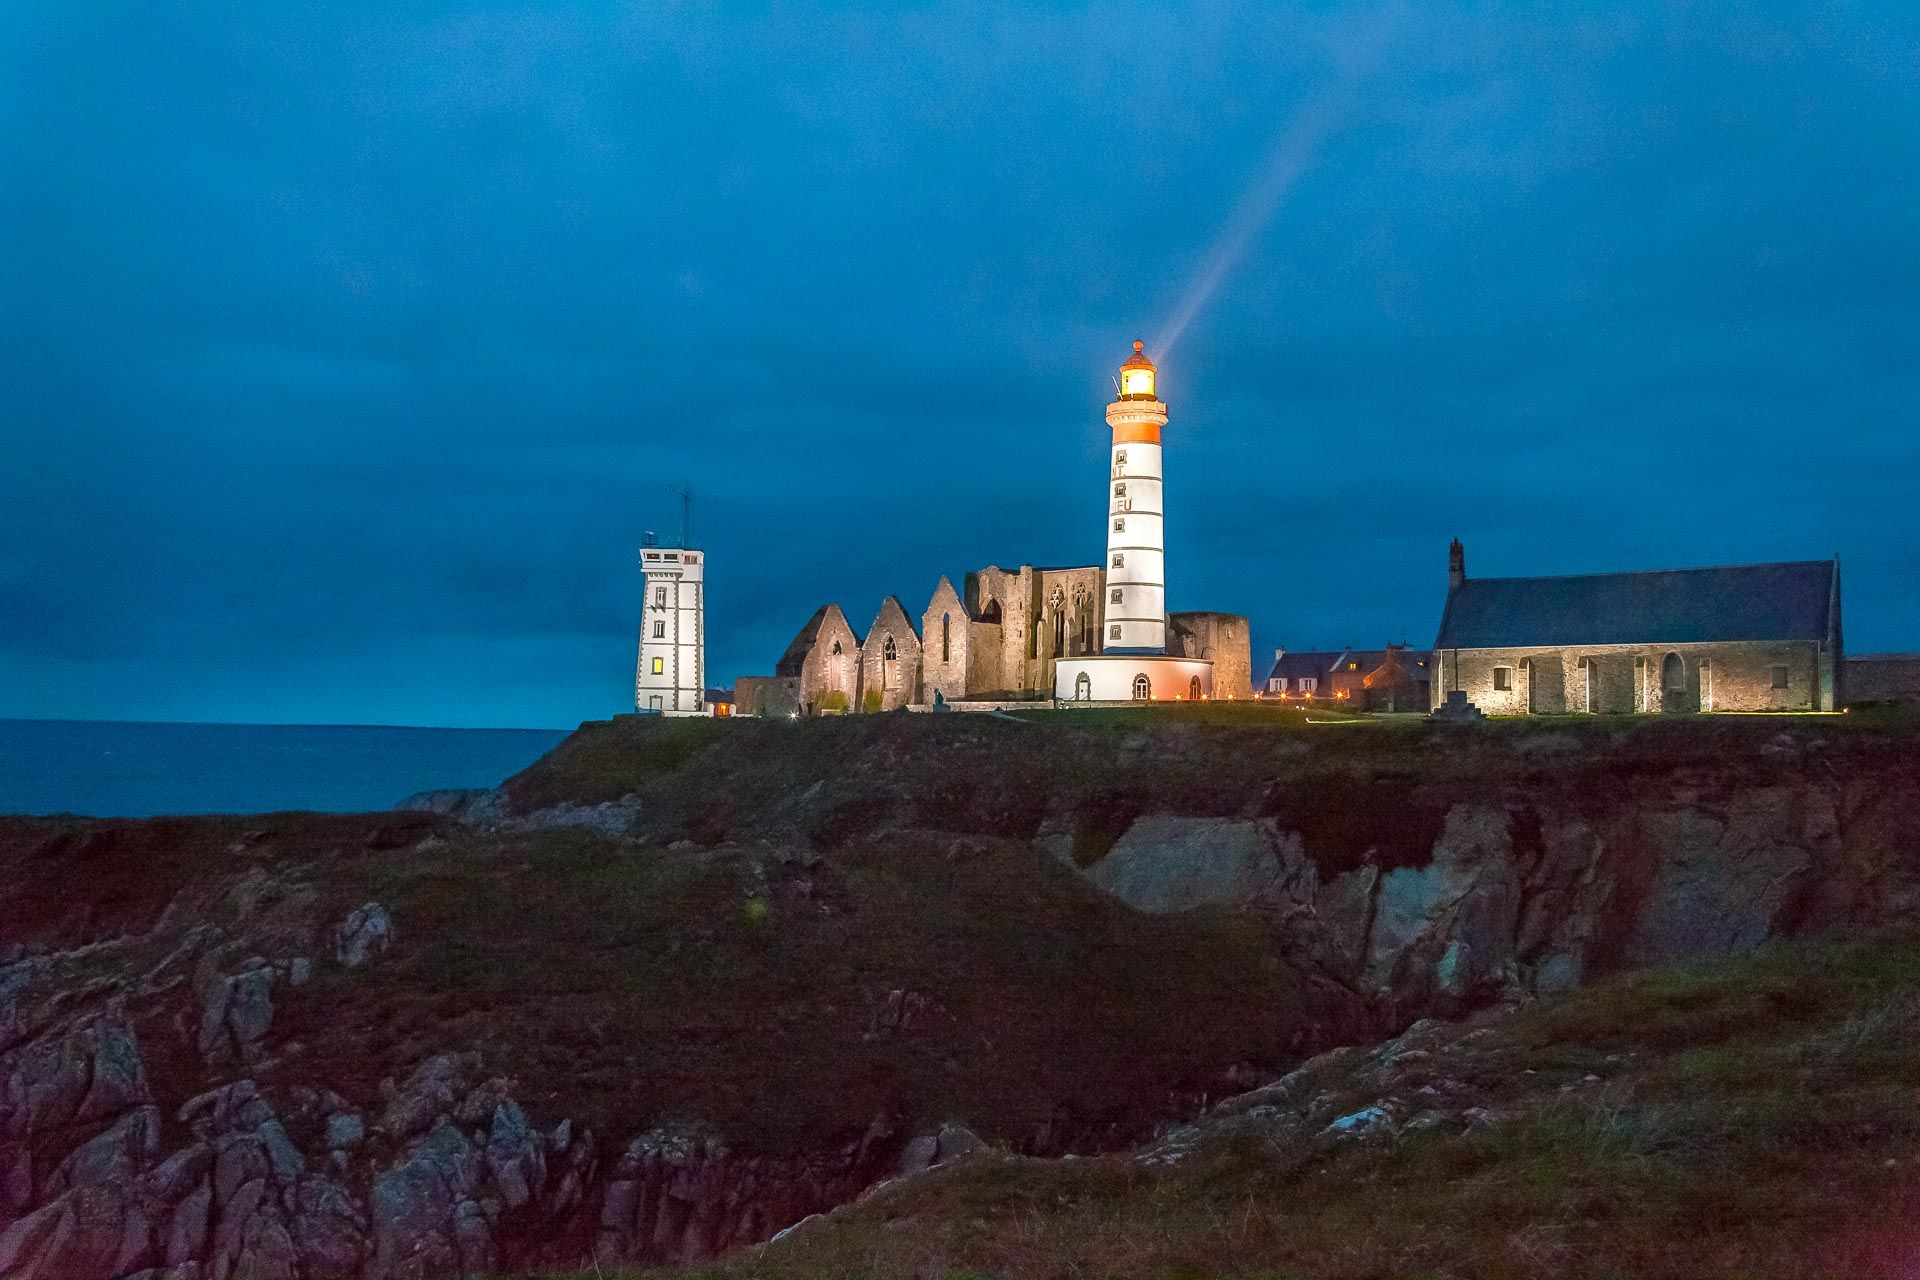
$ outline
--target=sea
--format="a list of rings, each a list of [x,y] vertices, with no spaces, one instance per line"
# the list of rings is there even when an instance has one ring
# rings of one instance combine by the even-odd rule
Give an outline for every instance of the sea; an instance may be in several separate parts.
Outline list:
[[[128,722],[0,719],[0,814],[72,814],[107,817],[284,811],[356,812],[388,808],[422,790],[493,786],[530,764],[566,737],[569,730]]]

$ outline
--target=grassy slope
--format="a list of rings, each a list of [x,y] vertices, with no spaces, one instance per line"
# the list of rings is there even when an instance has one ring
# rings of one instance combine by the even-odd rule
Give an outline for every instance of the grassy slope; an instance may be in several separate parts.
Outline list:
[[[289,1011],[345,1059],[386,1063],[432,1047],[471,1046],[517,1077],[536,1110],[568,1111],[601,1125],[626,1126],[679,1113],[705,1121],[739,1144],[770,1151],[806,1150],[887,1110],[916,1122],[958,1119],[1002,1140],[1022,1141],[1064,1101],[1087,1123],[1190,1086],[1215,1086],[1224,1067],[1285,1061],[1284,1035],[1298,1021],[1299,985],[1274,959],[1262,924],[1228,916],[1178,923],[1133,915],[1023,845],[898,837],[882,846],[848,846],[809,870],[755,848],[668,853],[571,832],[482,843],[454,858],[385,860],[368,892],[393,905],[405,945],[376,977],[337,973],[305,992]],[[892,991],[917,995],[913,1024],[897,1034],[880,1027]]]
[[[712,1275],[748,1277],[1174,1276],[1371,1277],[1886,1277],[1911,1275],[1920,1238],[1920,1111],[1912,1103],[1920,1083],[1920,943],[1903,941],[1776,946],[1744,960],[1649,971],[1468,1026],[1440,1029],[1431,1057],[1401,1072],[1408,1088],[1425,1079],[1462,1081],[1502,1119],[1464,1132],[1455,1124],[1387,1143],[1268,1143],[1257,1126],[1222,1126],[1178,1164],[1153,1170],[1125,1156],[1065,1161],[983,1156],[880,1191],[862,1203]],[[1351,1057],[1314,1065],[1301,1094],[1329,1093],[1334,1113],[1377,1097]]]
[[[1215,815],[1268,813],[1305,835],[1308,850],[1324,870],[1337,871],[1367,856],[1387,866],[1422,862],[1449,806],[1518,783],[1560,792],[1569,804],[1600,803],[1643,778],[1669,783],[1678,770],[1738,768],[1747,779],[1771,771],[1798,776],[1799,762],[1765,758],[1759,747],[1782,731],[1821,741],[1823,766],[1870,767],[1915,754],[1915,722],[1860,716],[1538,718],[1464,726],[1439,726],[1415,719],[1339,719],[1330,713],[1250,704],[1030,714],[1024,722],[976,715],[883,715],[792,721],[702,721],[631,717],[589,724],[505,786],[514,809],[526,811],[565,801],[593,803],[628,797],[638,801],[646,831],[663,841],[684,838],[703,844],[742,836],[803,837],[828,848],[854,834],[891,826],[912,826],[1027,839],[1065,811],[1108,842],[1139,812]]]
[[[230,957],[325,953],[331,923],[369,899],[390,908],[399,944],[379,962],[353,972],[322,964],[308,987],[276,990],[274,1080],[325,1085],[377,1107],[383,1077],[403,1077],[429,1053],[478,1050],[485,1070],[511,1075],[537,1121],[574,1116],[621,1140],[653,1124],[687,1118],[715,1128],[737,1148],[778,1154],[816,1149],[886,1113],[910,1125],[958,1119],[996,1140],[1024,1145],[1050,1120],[1060,1141],[1123,1141],[1145,1120],[1228,1090],[1234,1069],[1274,1071],[1294,1060],[1304,987],[1276,958],[1266,922],[1224,913],[1180,921],[1137,916],[1023,842],[903,832],[874,843],[853,838],[820,859],[747,844],[677,851],[570,830],[486,837],[426,815],[282,815],[147,822],[0,821],[0,940],[40,951],[153,930],[170,901],[172,923],[133,951],[89,952],[37,972],[30,1007],[84,987],[102,998],[176,946],[187,924],[215,923],[242,938]],[[205,1088],[202,1068],[175,1028],[184,988],[153,1008],[141,1035],[169,1097]],[[886,1025],[894,991],[913,993],[905,1030]]]

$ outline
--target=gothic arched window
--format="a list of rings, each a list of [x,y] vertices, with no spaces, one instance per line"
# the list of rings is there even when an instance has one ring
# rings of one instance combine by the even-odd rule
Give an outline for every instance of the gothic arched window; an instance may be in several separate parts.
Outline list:
[[[894,661],[897,657],[897,649],[893,635],[889,635],[884,638],[882,653],[883,661]]]

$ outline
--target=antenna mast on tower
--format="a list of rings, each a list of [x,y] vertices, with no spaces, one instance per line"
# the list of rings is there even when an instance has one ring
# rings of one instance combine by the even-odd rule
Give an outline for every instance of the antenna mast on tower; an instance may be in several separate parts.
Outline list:
[[[684,481],[680,486],[670,486],[670,490],[680,497],[682,509],[682,522],[680,544],[683,548],[692,547],[692,530],[691,511],[692,497],[690,483]]]

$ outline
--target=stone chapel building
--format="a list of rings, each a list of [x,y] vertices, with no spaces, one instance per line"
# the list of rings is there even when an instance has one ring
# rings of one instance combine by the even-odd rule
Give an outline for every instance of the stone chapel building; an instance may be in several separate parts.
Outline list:
[[[1839,563],[1834,560],[1527,578],[1468,579],[1462,546],[1457,539],[1450,546],[1449,591],[1434,648],[1430,699],[1437,710],[1457,690],[1486,714],[1759,711],[1832,711],[1843,705],[1838,687],[1843,669]]]

